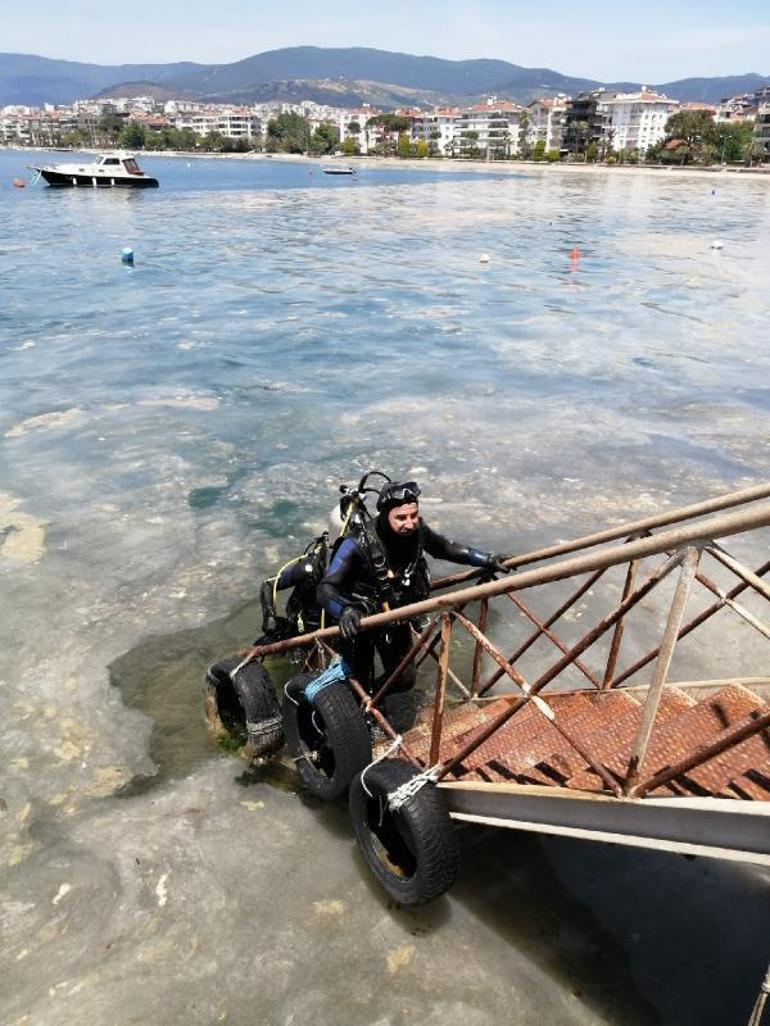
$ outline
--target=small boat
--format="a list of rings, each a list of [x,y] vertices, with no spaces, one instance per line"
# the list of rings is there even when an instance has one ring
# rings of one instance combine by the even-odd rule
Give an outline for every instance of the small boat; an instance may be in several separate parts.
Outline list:
[[[327,168],[325,167],[322,169],[324,174],[331,175],[353,175],[356,173],[356,169],[351,167],[331,167]]]
[[[158,180],[145,174],[139,167],[134,156],[124,152],[102,154],[92,163],[46,164],[32,167],[50,186],[108,188],[137,188],[158,187]]]

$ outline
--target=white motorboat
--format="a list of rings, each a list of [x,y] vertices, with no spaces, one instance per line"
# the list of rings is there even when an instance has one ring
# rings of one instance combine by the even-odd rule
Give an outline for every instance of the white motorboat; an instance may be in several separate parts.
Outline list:
[[[134,156],[124,152],[100,154],[93,163],[44,164],[32,167],[50,186],[108,188],[137,188],[158,187],[159,183],[157,179],[147,175],[140,169]]]

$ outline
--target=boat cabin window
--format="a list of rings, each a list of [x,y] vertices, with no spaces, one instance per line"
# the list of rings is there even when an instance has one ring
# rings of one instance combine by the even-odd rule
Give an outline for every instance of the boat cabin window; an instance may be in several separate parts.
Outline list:
[[[119,159],[115,158],[106,158],[102,161],[106,165],[119,165],[120,163]]]
[[[131,174],[142,174],[136,162],[133,158],[123,160],[123,164],[126,171]]]

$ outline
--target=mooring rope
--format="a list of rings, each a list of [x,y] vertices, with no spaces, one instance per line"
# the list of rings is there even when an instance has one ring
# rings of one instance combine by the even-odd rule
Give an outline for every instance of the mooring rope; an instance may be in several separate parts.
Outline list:
[[[361,771],[361,785],[370,799],[374,797],[366,784],[365,775],[373,766],[387,758],[401,746],[402,742],[402,736],[398,734],[390,747],[382,754],[375,759]]]
[[[767,999],[770,994],[770,963],[767,970],[759,991],[755,1004],[748,1022],[747,1026],[760,1026],[760,1023]]]

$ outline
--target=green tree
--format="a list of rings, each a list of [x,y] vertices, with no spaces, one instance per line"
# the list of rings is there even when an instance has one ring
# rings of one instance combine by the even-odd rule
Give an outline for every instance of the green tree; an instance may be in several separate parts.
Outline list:
[[[157,151],[165,148],[162,132],[148,131],[145,134],[145,142],[144,147],[146,150]]]
[[[527,160],[532,156],[533,148],[531,137],[532,114],[527,110],[522,110],[519,115],[518,124],[518,153],[521,158]]]
[[[586,150],[589,138],[589,129],[588,122],[584,120],[577,120],[568,125],[566,139],[568,149],[574,160],[577,160],[578,156],[583,155],[585,159]]]
[[[412,156],[412,149],[409,137],[405,130],[398,135],[398,156],[403,159]]]
[[[545,140],[539,138],[534,145],[532,152],[532,159],[539,162],[546,159],[546,149]]]
[[[114,144],[118,139],[124,127],[124,120],[120,115],[113,113],[109,113],[102,116],[98,124],[99,131],[106,140],[109,145]]]
[[[418,158],[427,158],[429,155],[429,147],[428,142],[424,139],[420,139],[416,142],[415,151],[415,156]]]
[[[146,134],[146,130],[144,126],[136,121],[130,120],[124,127],[119,136],[118,142],[121,147],[132,150],[137,149],[143,149],[145,145]]]
[[[203,148],[211,152],[223,152],[225,145],[225,139],[222,134],[215,130],[210,130],[204,137],[202,141],[203,145]]]
[[[333,125],[325,123],[317,126],[310,140],[310,151],[317,154],[326,154],[333,153],[339,145],[339,130]]]
[[[279,151],[294,153],[305,153],[309,149],[310,137],[310,128],[307,119],[298,114],[290,112],[280,114],[276,119],[268,121],[267,134],[267,149],[273,152]]]
[[[597,142],[592,140],[587,146],[585,152],[585,158],[586,162],[596,163],[599,155],[599,148]]]
[[[714,128],[713,144],[717,161],[723,163],[739,163],[745,161],[753,143],[753,124],[746,122],[736,122],[734,123],[715,123]]]
[[[560,154],[558,149],[552,148],[547,150],[545,154],[545,159],[550,163],[554,163],[560,161]]]
[[[350,121],[346,128],[347,133],[353,135],[359,135],[361,132],[361,126],[359,122],[355,120]]]
[[[461,154],[471,159],[476,159],[481,156],[481,151],[478,145],[479,132],[475,130],[462,131],[461,142]]]
[[[706,156],[708,146],[714,144],[714,118],[709,112],[702,110],[685,110],[676,112],[667,121],[665,130],[666,136],[660,155],[663,160],[672,158],[682,163],[693,161],[702,161]],[[680,139],[683,145],[676,148],[666,145]]]
[[[342,144],[343,153],[348,156],[360,155],[360,146],[357,140],[350,137],[346,137]]]

